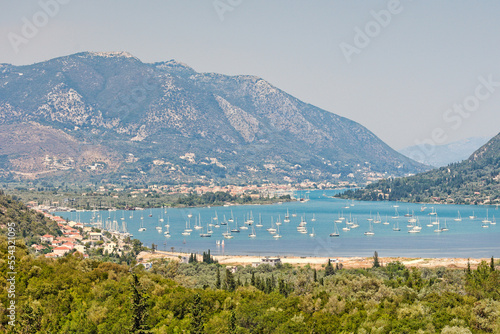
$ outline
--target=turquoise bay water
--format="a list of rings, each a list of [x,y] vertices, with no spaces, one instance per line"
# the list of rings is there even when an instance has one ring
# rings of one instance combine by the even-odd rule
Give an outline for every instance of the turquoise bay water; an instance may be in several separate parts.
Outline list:
[[[378,251],[379,256],[430,257],[500,257],[500,223],[483,229],[482,222],[488,216],[491,221],[496,215],[500,220],[500,210],[493,206],[437,205],[427,205],[426,211],[421,211],[421,204],[415,204],[388,202],[355,202],[330,198],[339,191],[311,191],[308,202],[295,202],[271,205],[260,205],[202,208],[168,209],[166,214],[163,213],[164,222],[159,224],[159,219],[164,211],[160,209],[133,211],[98,212],[105,220],[109,215],[112,221],[115,217],[121,227],[120,217],[124,217],[129,232],[146,245],[157,244],[159,250],[170,250],[173,246],[175,251],[200,253],[209,249],[213,255],[227,254],[240,255],[323,256],[327,257],[346,256],[372,256],[374,251]],[[227,231],[227,227],[223,225],[218,228],[212,227],[213,233],[211,237],[205,238],[200,237],[200,233],[206,231],[208,223],[216,223],[213,219],[217,213],[219,222],[231,218],[231,211],[241,227],[246,217],[251,211],[255,221],[253,225],[257,224],[260,213],[264,227],[259,228],[255,227],[256,238],[249,238],[252,228],[234,234],[234,239],[224,239],[222,233]],[[334,230],[334,222],[340,215],[357,221],[359,228],[343,231],[345,223],[337,224],[340,237],[329,237]],[[85,223],[91,223],[93,212],[59,212],[58,215]],[[408,233],[408,218],[403,215],[413,211],[419,219],[422,228],[420,233]],[[271,227],[271,219],[277,222],[279,215],[282,222],[279,231],[283,238],[275,239],[266,229]],[[437,212],[441,228],[447,220],[448,231],[436,233],[437,225],[427,226],[436,216],[428,215],[433,209]],[[363,234],[370,229],[369,217],[375,218],[379,212],[383,223],[387,220],[390,224],[372,224],[374,235],[368,236]],[[307,234],[302,234],[296,231],[302,216],[307,222]],[[187,214],[193,214],[190,225],[193,230],[189,236],[181,235],[189,219]],[[200,216],[203,230],[195,230],[193,227],[197,216]],[[170,239],[163,236],[168,220],[170,224]],[[147,231],[138,232],[142,216]],[[290,223],[283,222],[287,209],[290,213]],[[402,231],[392,231],[396,221]],[[459,210],[462,217],[462,222],[455,222]],[[160,233],[154,228],[160,224],[164,230]],[[395,204],[398,206],[399,218],[395,220],[396,212]],[[229,223],[230,229],[235,228],[235,223]],[[473,215],[478,216],[473,221],[468,217]],[[217,241],[224,241],[224,245],[216,245]],[[315,237],[309,235],[314,227]],[[316,221],[312,222],[313,213]]]

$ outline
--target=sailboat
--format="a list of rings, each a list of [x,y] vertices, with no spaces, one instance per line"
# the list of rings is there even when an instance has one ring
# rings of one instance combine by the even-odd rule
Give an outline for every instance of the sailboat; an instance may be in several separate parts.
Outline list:
[[[434,230],[435,233],[441,233],[442,231],[443,230],[439,227],[440,225],[439,224],[439,220],[437,221],[438,225],[437,223],[437,229]]]
[[[339,237],[340,235],[337,227],[337,223],[335,221],[334,224],[334,232],[329,235],[331,237]]]
[[[185,232],[192,232],[192,229],[190,227],[190,222],[188,221],[186,221],[186,225]]]
[[[370,222],[373,221],[372,214],[370,210],[370,217],[366,220]]]
[[[252,225],[254,221],[253,216],[253,214],[251,210],[248,218],[246,222],[245,223],[249,225]]]
[[[156,226],[156,231],[157,229],[158,233],[161,233],[162,231],[161,221],[159,219],[158,224],[158,226]]]
[[[301,221],[297,227],[297,231],[302,234],[306,234],[307,233],[307,229],[305,225],[307,224],[303,219],[302,217]]]
[[[234,218],[232,208],[231,211],[231,216],[228,220],[228,222],[232,223],[233,221],[234,223]]]
[[[214,222],[215,221],[218,221],[218,218],[217,211],[215,211],[215,217],[213,217]]]
[[[486,210],[486,218],[481,225],[482,228],[486,228],[490,227],[491,222],[489,218],[488,217],[488,210]]]
[[[434,207],[430,208],[433,210],[428,214],[431,215],[437,215],[437,213]]]
[[[287,207],[287,212],[285,216],[284,221],[285,223],[289,223],[290,221],[289,211]]]
[[[240,230],[238,226],[237,219],[235,222],[235,228],[230,230],[232,231],[230,232],[239,233],[240,233]]]
[[[358,223],[357,225],[357,218],[353,219],[352,217],[352,213],[351,215],[350,213],[349,220],[345,223],[349,225],[350,229],[354,229],[360,226],[359,225]]]
[[[242,226],[237,227],[242,230],[248,230],[248,227],[246,225],[242,225]]]
[[[279,227],[278,225],[276,234],[273,235],[273,238],[277,239],[282,237],[279,233]]]
[[[313,216],[311,220],[313,222],[317,221],[316,220],[315,215],[313,212]]]
[[[457,218],[456,218],[453,220],[459,222],[462,221],[461,215],[459,210],[458,213]]]
[[[440,229],[443,231],[448,231],[449,230],[447,226],[447,219],[445,219],[444,227]]]
[[[399,221],[396,221],[395,225],[394,223],[393,231],[401,231],[401,229],[399,227]]]
[[[201,225],[201,214],[198,214],[198,221],[197,221],[195,216],[194,221],[194,226],[193,226],[195,230],[200,230],[204,227],[202,226]]]
[[[439,225],[439,219],[436,215],[436,220],[433,222],[431,223],[434,225]]]
[[[169,226],[167,226],[167,230],[164,232],[164,236],[167,238],[170,238],[171,236],[169,232]]]
[[[490,224],[491,222],[489,219],[489,212],[487,208],[487,215],[486,219],[481,222],[484,224]]]
[[[160,222],[164,222],[164,210],[162,210],[161,213],[161,218],[159,220]]]
[[[150,217],[154,216],[152,214],[152,209],[150,208],[149,218]]]
[[[223,215],[223,221],[219,223],[221,224],[219,225],[227,225],[227,221],[225,215]]]
[[[396,219],[400,218],[399,217],[399,214],[397,208],[399,206],[394,206],[395,208],[395,215],[391,218]]]
[[[411,223],[415,223],[417,222],[417,218],[418,217],[414,216],[414,212],[413,210],[410,216],[409,215],[410,219],[408,221]]]
[[[203,233],[200,233],[200,237],[211,237],[212,233],[210,233],[209,226],[209,224],[207,224],[207,232],[205,233],[201,232]]]
[[[429,222],[430,223],[425,226],[429,227],[432,227],[433,226],[432,219],[430,216],[429,220],[430,218]]]
[[[305,213],[304,216],[301,216],[301,220],[300,224],[305,225],[307,224],[307,221],[305,219]]]
[[[188,218],[192,218],[193,215],[190,211],[187,216]]]
[[[259,221],[257,225],[256,223],[256,227],[263,227],[261,215],[259,212]]]
[[[314,227],[313,229],[312,227],[312,233],[309,234],[310,237],[315,237]]]
[[[266,229],[269,233],[274,234],[276,233],[276,229],[274,227],[274,221],[272,216],[271,218],[271,227]]]
[[[280,226],[282,224],[281,221],[280,214],[278,220],[276,223],[277,226]]]
[[[234,237],[232,236],[230,231],[229,230],[229,225],[227,225],[227,232],[225,232],[221,235],[225,236],[223,237],[229,239]]]
[[[292,217],[297,217],[297,213],[295,211],[292,215]]]
[[[341,229],[344,231],[350,231],[349,225],[347,219],[346,222],[346,226]]]
[[[144,227],[143,220],[141,220],[140,227],[138,231],[141,232],[146,231],[146,228]]]
[[[494,216],[493,215],[492,222],[491,220],[490,225],[496,225],[496,220]]]
[[[369,225],[369,231],[364,232],[364,235],[370,236],[374,235],[372,222],[370,220]]]
[[[386,218],[384,222],[383,221],[383,225],[389,225],[390,223],[388,221],[388,217],[386,214]]]
[[[413,213],[410,213],[409,209],[408,207],[408,211],[407,214],[403,215],[406,217],[412,217],[413,215]]]
[[[337,223],[342,223],[345,218],[344,216],[343,218],[343,210],[341,214],[339,211],[339,216],[337,220],[334,221]]]
[[[477,215],[476,217],[474,212],[473,210],[473,214],[470,216],[469,217],[470,220],[474,220],[477,219]]]
[[[250,238],[255,238],[256,236],[255,229],[252,225],[252,233],[250,234],[249,235]]]
[[[377,213],[377,215],[374,221],[372,222],[376,224],[381,223],[382,220],[379,213]]]
[[[165,224],[165,227],[170,227],[169,221],[169,217],[167,217],[167,224]]]

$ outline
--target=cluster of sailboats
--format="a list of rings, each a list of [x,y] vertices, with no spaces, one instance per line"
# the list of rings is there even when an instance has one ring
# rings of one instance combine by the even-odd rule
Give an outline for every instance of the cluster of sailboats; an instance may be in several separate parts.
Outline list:
[[[209,218],[206,223],[202,221],[201,214],[194,218],[194,224],[191,228],[193,213],[188,213],[185,223],[185,229],[181,232],[182,236],[189,236],[195,231],[199,231],[199,236],[205,238],[211,237],[217,229],[225,229],[222,235],[225,239],[232,239],[235,235],[239,235],[244,231],[248,231],[248,238],[257,238],[256,229],[264,228],[261,213],[256,221],[251,210],[244,216],[243,224],[239,224],[232,211],[228,219],[224,214],[221,220],[215,210],[213,217]],[[378,224],[385,225],[392,225],[392,231],[401,231],[400,225],[400,218],[407,220],[408,233],[420,233],[422,229],[421,219],[414,212],[409,210],[406,214],[400,215],[398,211],[398,205],[394,205],[395,212],[393,216],[386,215],[383,219],[380,214],[370,215],[368,219],[368,228],[363,234],[367,236],[375,235],[374,227]],[[124,210],[122,216],[118,221],[116,210],[109,210],[107,218],[102,217],[98,210],[94,210],[91,220],[91,224],[99,228],[126,235],[133,236],[128,232]],[[333,223],[333,232],[328,235],[332,237],[340,237],[339,226],[344,233],[359,228],[358,218],[352,217],[352,213],[344,217],[343,213],[339,213],[338,217]],[[283,223],[291,223],[291,217],[298,217],[296,212],[290,214],[288,208],[283,219],[271,217],[271,224],[263,230],[270,234],[275,239],[281,238],[280,227]],[[434,207],[429,211],[429,222],[424,226],[434,228],[433,232],[440,233],[449,231],[447,219],[442,222]],[[158,217],[158,223],[155,229],[166,238],[170,238],[170,223],[166,208],[162,208]],[[296,227],[298,233],[315,237],[314,226],[309,232],[305,215],[300,216],[300,221]],[[481,221],[481,227],[486,228],[492,225],[496,225],[495,217],[489,218],[489,211],[487,210],[486,218]],[[140,210],[140,223],[139,232],[147,231],[144,225],[145,210]],[[463,219],[459,210],[457,216],[453,221],[460,223]],[[473,221],[478,219],[474,212],[468,218]],[[134,211],[130,211],[129,219],[133,219]],[[315,222],[317,217],[313,214],[310,221]],[[421,212],[427,211],[426,207],[422,205]],[[148,217],[154,217],[150,208]],[[353,206],[348,204],[349,209]],[[394,219],[391,223],[389,218]]]

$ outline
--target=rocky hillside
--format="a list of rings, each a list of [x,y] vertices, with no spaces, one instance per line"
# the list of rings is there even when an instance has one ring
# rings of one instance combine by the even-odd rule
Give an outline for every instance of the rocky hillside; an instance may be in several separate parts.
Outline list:
[[[229,76],[211,73],[198,73],[186,65],[175,61],[147,64],[127,53],[95,53],[85,52],[27,66],[0,65],[0,176],[4,178],[52,178],[78,180],[95,180],[105,178],[110,180],[193,181],[202,178],[250,180],[322,180],[364,178],[393,175],[399,176],[424,170],[424,166],[394,151],[360,124],[303,102],[282,91],[260,78],[252,76]]]
[[[370,185],[361,190],[345,192],[342,196],[348,198],[353,198],[365,200],[397,200],[413,202],[484,204],[500,204],[500,133],[471,155],[467,160],[424,173],[409,177],[381,181]]]

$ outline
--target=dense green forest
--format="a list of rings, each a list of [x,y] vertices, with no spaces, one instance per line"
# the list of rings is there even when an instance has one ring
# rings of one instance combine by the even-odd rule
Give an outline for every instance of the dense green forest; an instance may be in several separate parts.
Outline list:
[[[464,204],[500,204],[500,134],[477,151],[467,160],[444,167],[410,177],[387,179],[368,185],[365,189],[349,190],[338,196],[340,197],[374,201],[382,200],[416,202],[430,202]]]
[[[85,259],[80,253],[71,253],[61,258],[51,259],[36,255],[29,251],[27,244],[34,235],[48,232],[55,233],[57,226],[6,195],[0,195],[0,209],[3,224],[17,223],[15,246],[5,228],[0,238],[0,332],[7,333],[286,333],[500,333],[500,273],[498,261],[483,262],[476,268],[463,270],[442,268],[432,269],[407,268],[399,262],[388,263],[382,266],[376,253],[371,269],[344,269],[341,264],[326,263],[320,270],[309,267],[293,267],[287,264],[274,267],[265,264],[255,268],[249,266],[227,267],[219,265],[207,251],[201,259],[191,255],[189,263],[156,259],[148,271],[133,259],[117,257],[110,259],[95,256]],[[139,242],[134,245],[135,253],[143,249]]]
[[[16,292],[16,324],[14,328],[9,327],[4,305],[1,314],[0,325],[4,332],[19,333],[419,333],[500,333],[500,271],[495,270],[495,264],[483,262],[474,270],[428,269],[407,268],[397,262],[369,269],[347,270],[328,265],[324,269],[296,268],[286,265],[273,268],[268,265],[241,267],[234,273],[215,263],[199,263],[181,264],[176,261],[156,261],[148,272],[141,266],[131,266],[82,258],[77,254],[54,260],[28,255],[26,246],[18,245],[16,252],[17,261]],[[7,257],[6,241],[2,238],[0,250],[3,260]],[[3,287],[0,297],[2,305],[7,304],[7,291]],[[2,273],[8,272],[7,261],[1,260]],[[1,276],[2,287],[6,286],[6,275]]]
[[[32,243],[40,240],[35,237],[49,233],[55,236],[62,235],[57,223],[47,218],[42,214],[29,209],[22,203],[5,194],[0,189],[0,226],[4,226],[0,231],[6,232],[7,227],[7,223],[12,222],[16,224],[15,228],[17,237],[25,240],[29,243]],[[4,232],[3,235],[7,235]]]

